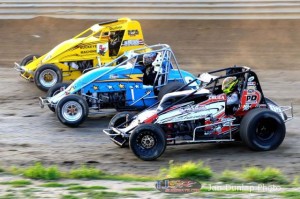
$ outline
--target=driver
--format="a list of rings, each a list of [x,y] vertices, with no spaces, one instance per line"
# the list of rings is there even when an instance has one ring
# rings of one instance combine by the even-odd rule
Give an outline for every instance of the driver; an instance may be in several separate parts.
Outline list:
[[[143,78],[143,84],[146,85],[153,85],[154,83],[157,72],[154,70],[154,66],[152,64],[154,61],[156,57],[156,53],[148,53],[143,55],[143,64],[145,67],[142,72],[144,73]]]
[[[223,80],[222,86],[222,90],[227,96],[227,106],[234,105],[238,105],[239,103],[239,98],[237,89],[238,83],[238,79],[236,77],[232,76],[233,77],[228,77]]]

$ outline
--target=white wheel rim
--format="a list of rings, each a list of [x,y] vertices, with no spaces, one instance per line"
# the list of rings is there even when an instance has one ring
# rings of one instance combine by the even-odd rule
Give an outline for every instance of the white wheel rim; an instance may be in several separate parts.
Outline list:
[[[41,84],[45,87],[48,87],[49,88],[53,86],[57,83],[58,77],[58,76],[55,71],[54,71],[50,69],[45,69],[47,70],[42,71],[39,77],[39,80]]]
[[[83,114],[83,110],[81,105],[78,102],[74,101],[70,101],[66,103],[65,103],[62,108],[62,114],[65,119],[72,122],[75,121],[76,121],[81,118]]]

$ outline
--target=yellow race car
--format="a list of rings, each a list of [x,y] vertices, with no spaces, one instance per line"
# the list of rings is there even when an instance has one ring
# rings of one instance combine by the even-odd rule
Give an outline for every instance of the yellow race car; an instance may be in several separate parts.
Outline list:
[[[113,60],[118,56],[129,50],[139,48],[146,46],[144,42],[142,30],[139,22],[128,18],[120,18],[120,19],[103,23],[96,24],[69,40],[64,41],[55,47],[49,52],[42,56],[34,55],[28,55],[19,64],[15,62],[15,69],[20,72],[21,76],[26,79],[34,82],[39,89],[46,91],[51,87],[57,83],[67,81],[73,81],[79,77],[85,70],[100,66]]]

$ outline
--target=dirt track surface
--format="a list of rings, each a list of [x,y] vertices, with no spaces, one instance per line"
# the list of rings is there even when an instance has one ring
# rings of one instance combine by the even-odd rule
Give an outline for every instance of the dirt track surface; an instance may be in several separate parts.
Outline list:
[[[287,134],[283,143],[277,150],[268,152],[255,152],[251,151],[241,143],[227,144],[206,144],[168,147],[163,156],[156,161],[150,162],[141,161],[134,156],[129,149],[121,149],[116,146],[102,133],[102,129],[106,128],[111,116],[88,119],[80,128],[69,128],[61,124],[53,113],[46,109],[39,108],[37,97],[45,95],[32,84],[22,79],[12,68],[13,62],[19,62],[26,54],[45,53],[59,43],[75,35],[82,30],[99,21],[85,20],[68,20],[45,18],[38,18],[30,20],[0,20],[0,39],[1,43],[0,56],[0,105],[0,165],[5,166],[18,165],[22,166],[31,164],[38,161],[48,165],[55,164],[65,168],[87,163],[102,169],[115,173],[156,174],[159,168],[167,166],[170,160],[177,162],[201,160],[208,164],[216,171],[221,171],[226,168],[239,170],[248,165],[278,167],[291,177],[300,173],[300,135],[298,125],[300,121],[298,117],[300,110],[300,82],[299,77],[300,53],[300,20],[230,21],[174,21],[141,21],[144,32],[146,44],[167,43],[172,47],[182,68],[190,71],[195,74],[221,67],[231,66],[235,64],[251,66],[257,73],[260,79],[265,95],[283,105],[288,105],[293,101],[295,119],[287,123]]]

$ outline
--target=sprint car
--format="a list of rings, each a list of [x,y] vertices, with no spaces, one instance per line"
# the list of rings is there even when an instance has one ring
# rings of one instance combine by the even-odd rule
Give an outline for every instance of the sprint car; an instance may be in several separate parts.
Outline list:
[[[145,109],[155,103],[165,94],[173,91],[185,84],[193,80],[195,76],[184,70],[180,70],[177,61],[171,48],[165,44],[157,44],[159,45],[148,46],[140,49],[128,51],[113,61],[99,68],[88,71],[76,80],[70,85],[57,84],[48,91],[46,98],[39,98],[40,104],[42,108],[47,104],[51,111],[55,112],[60,122],[71,127],[76,127],[82,123],[88,115],[101,114],[111,114],[112,109],[119,111],[125,110],[130,111],[136,111]],[[145,72],[145,67],[142,60],[144,56],[150,53],[155,55],[151,67],[153,67],[154,75],[151,83],[144,81],[146,76]],[[189,87],[197,87],[197,83],[195,82]]]
[[[120,18],[120,19],[112,21],[96,24],[69,40],[64,41],[43,56],[35,55],[35,54],[24,57],[20,64],[15,63],[15,69],[20,72],[21,77],[35,82],[36,86],[41,90],[46,91],[57,83],[69,81],[73,81],[79,77],[83,72],[86,69],[103,65],[110,62],[128,50],[140,48],[145,46],[141,27],[139,22],[128,18]]]
[[[286,133],[285,122],[293,118],[292,106],[278,106],[276,103],[264,96],[262,89],[257,76],[250,68],[244,66],[242,67],[231,67],[213,71],[199,75],[195,81],[200,80],[200,85],[198,89],[192,90],[175,91],[167,94],[162,97],[161,101],[136,115],[126,112],[122,112],[115,115],[111,120],[108,128],[102,131],[109,136],[114,143],[123,146],[128,142],[133,153],[139,158],[143,160],[154,160],[161,156],[165,150],[167,145],[174,145],[181,144],[230,142],[242,140],[248,147],[254,150],[269,150],[276,149],[283,141]],[[228,77],[235,77],[239,80],[235,90],[239,93],[238,103],[234,106],[227,104],[227,95],[223,93],[220,82]]]

